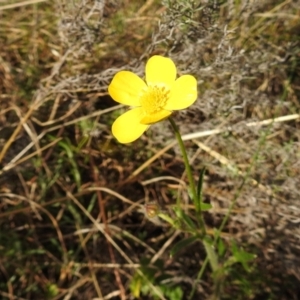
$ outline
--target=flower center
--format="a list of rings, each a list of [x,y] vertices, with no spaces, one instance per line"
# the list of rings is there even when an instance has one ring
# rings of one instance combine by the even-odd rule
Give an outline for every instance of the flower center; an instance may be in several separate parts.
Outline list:
[[[140,103],[142,108],[144,109],[145,115],[149,115],[154,114],[162,110],[166,104],[169,98],[170,94],[170,90],[164,85],[160,86],[156,85],[152,86],[148,86],[145,90],[144,89],[140,97]]]

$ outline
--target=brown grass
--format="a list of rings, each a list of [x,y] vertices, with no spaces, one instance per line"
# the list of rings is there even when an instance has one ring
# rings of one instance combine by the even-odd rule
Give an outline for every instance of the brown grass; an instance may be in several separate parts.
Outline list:
[[[110,127],[121,107],[113,102],[107,94],[107,85],[118,70],[127,69],[143,75],[145,61],[153,54],[167,55],[174,60],[180,72],[194,74],[198,80],[200,94],[197,103],[190,109],[175,116],[187,145],[195,176],[204,165],[207,169],[204,187],[204,199],[214,207],[205,216],[211,234],[227,214],[228,220],[222,235],[228,251],[220,263],[226,263],[232,239],[257,257],[249,274],[237,266],[223,278],[224,291],[221,299],[297,299],[299,295],[300,270],[299,235],[300,138],[299,121],[300,72],[299,57],[299,4],[294,1],[238,1],[216,5],[200,1],[169,1],[169,6],[158,1],[64,1],[0,1],[0,146],[0,299],[133,299],[133,284],[149,288],[153,292],[139,299],[171,299],[162,289],[179,287],[187,298],[204,259],[203,249],[197,244],[185,248],[171,259],[168,252],[186,233],[175,231],[159,220],[149,220],[144,216],[143,203],[156,200],[167,210],[175,202],[178,191],[184,203],[189,201],[185,188],[184,168],[170,128],[164,123],[157,124],[133,145],[120,145],[112,137]],[[196,284],[196,299],[208,299],[214,292],[209,269],[202,281]],[[189,214],[193,217],[193,208],[189,206]]]

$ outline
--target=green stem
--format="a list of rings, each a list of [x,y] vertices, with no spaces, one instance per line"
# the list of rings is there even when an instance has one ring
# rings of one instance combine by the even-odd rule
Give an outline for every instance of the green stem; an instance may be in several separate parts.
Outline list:
[[[197,276],[197,278],[193,285],[193,287],[188,299],[190,300],[194,298],[194,293],[195,295],[196,288],[201,279],[203,275],[207,265],[209,261],[208,256],[206,256],[206,257],[199,272]]]
[[[159,212],[157,216],[169,223],[169,224],[175,228],[176,228],[176,224],[172,218],[167,215],[167,214]]]
[[[190,187],[192,194],[195,207],[198,214],[198,220],[202,233],[202,241],[207,256],[205,261],[199,273],[199,277],[201,277],[205,269],[208,261],[214,273],[218,268],[218,258],[213,246],[205,240],[206,234],[206,229],[202,213],[201,204],[197,194],[195,183],[192,173],[185,147],[178,128],[176,124],[172,118],[169,118],[169,120],[173,129],[181,151],[185,166],[185,168],[189,182]],[[195,291],[194,288],[190,296],[190,300]],[[178,205],[179,210],[181,205]]]
[[[181,137],[181,135],[177,126],[173,119],[170,116],[169,120],[173,129],[181,151],[185,166],[186,173],[189,181],[189,183],[193,198],[193,201],[195,205],[196,211],[198,212],[199,216],[200,228],[201,226],[203,237],[206,233],[205,225],[204,223],[202,215],[201,207],[200,203],[197,198],[198,198],[196,190],[195,182],[193,177],[191,168],[189,162],[185,146]]]

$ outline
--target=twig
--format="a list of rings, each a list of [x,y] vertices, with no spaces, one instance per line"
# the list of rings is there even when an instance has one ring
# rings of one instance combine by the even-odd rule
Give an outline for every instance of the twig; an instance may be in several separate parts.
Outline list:
[[[104,202],[102,198],[101,190],[97,190],[96,192],[100,209],[100,213],[101,219],[104,224],[105,232],[106,230],[107,235],[111,236],[111,234],[108,226],[107,225],[107,219],[106,215]],[[122,282],[120,274],[118,269],[114,267],[114,272],[117,284],[118,284],[121,300],[126,300],[126,294],[124,286]],[[92,170],[93,177],[95,186],[100,186],[101,184],[99,181],[99,171],[95,164],[94,159],[92,155],[90,155],[90,166]],[[111,243],[107,240],[106,239],[111,260],[115,265],[116,261],[113,249]]]
[[[25,1],[17,3],[11,4],[0,6],[0,11],[2,10],[11,9],[24,6],[29,5],[36,4],[38,3],[48,1],[46,0],[28,0],[30,1]]]
[[[226,127],[224,128],[209,130],[202,132],[197,132],[189,134],[183,135],[182,138],[183,141],[186,141],[198,138],[219,134],[228,131],[234,131],[234,127]],[[277,118],[264,120],[262,121],[246,123],[245,126],[250,127],[261,126],[268,125],[272,123],[276,123],[288,121],[295,120],[300,118],[300,114],[291,114],[293,115],[282,116]],[[162,149],[144,163],[138,168],[134,171],[128,179],[128,181],[136,176],[149,165],[164,154],[176,144],[176,141],[172,141],[171,143]]]

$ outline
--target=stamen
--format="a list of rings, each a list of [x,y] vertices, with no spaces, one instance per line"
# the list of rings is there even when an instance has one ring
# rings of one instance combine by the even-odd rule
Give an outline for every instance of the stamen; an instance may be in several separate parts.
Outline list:
[[[163,109],[167,102],[169,98],[170,91],[167,87],[163,85],[164,86],[153,85],[155,86],[148,86],[143,92],[140,97],[140,103],[143,108],[144,108],[145,112],[146,115],[156,113]]]

